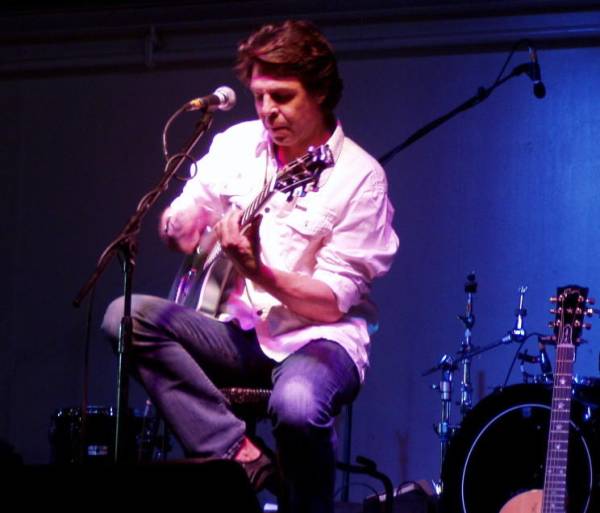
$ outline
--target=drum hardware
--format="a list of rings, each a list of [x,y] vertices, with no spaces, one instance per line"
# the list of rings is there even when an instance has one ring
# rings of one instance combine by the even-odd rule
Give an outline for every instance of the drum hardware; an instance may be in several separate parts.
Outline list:
[[[49,434],[51,453],[51,462],[57,464],[109,464],[113,462],[114,450],[114,440],[116,425],[116,412],[114,407],[88,405],[85,412],[79,407],[63,408],[56,410],[51,419]],[[143,415],[137,410],[129,410],[129,414],[124,418],[125,424],[123,451],[124,462],[132,463],[148,462],[163,459],[171,448],[169,437],[163,422],[155,416],[152,407],[147,404]]]
[[[472,330],[475,323],[474,306],[474,300],[473,296],[477,290],[476,274],[472,272],[467,275],[467,280],[464,287],[466,295],[466,306],[464,315],[457,315],[457,318],[463,322],[465,328],[464,337],[461,342],[461,346],[455,357],[445,354],[434,368],[425,371],[422,375],[426,376],[439,370],[441,371],[441,379],[437,385],[432,385],[432,389],[439,391],[441,404],[441,414],[440,421],[434,425],[434,429],[440,441],[440,460],[443,464],[448,443],[456,427],[450,424],[452,397],[452,385],[454,372],[458,369],[458,363],[461,367],[460,399],[459,403],[462,416],[472,408],[472,388],[470,367],[471,363],[471,355],[474,350],[472,342]],[[437,491],[441,494],[441,480],[435,484]]]
[[[517,357],[520,361],[520,369],[523,383],[530,383],[553,384],[553,373],[551,364],[546,349],[546,345],[551,337],[540,335],[538,335],[538,355],[529,355],[527,349],[522,352],[518,352]],[[539,364],[541,373],[539,374],[530,374],[525,368],[525,364]]]
[[[472,390],[473,390],[471,378],[471,359],[467,357],[473,349],[472,340],[472,329],[475,323],[475,317],[473,311],[473,296],[477,291],[477,284],[474,271],[467,276],[467,281],[464,288],[467,298],[465,314],[457,316],[463,323],[465,327],[464,337],[461,343],[459,354],[464,357],[461,363],[460,401],[459,402],[461,415],[465,415],[473,407],[472,398]]]
[[[453,432],[457,428],[450,425],[450,420],[452,397],[452,388],[453,374],[457,367],[452,356],[444,354],[441,360],[437,367],[442,370],[442,377],[438,385],[432,385],[432,389],[439,391],[441,403],[441,417],[439,422],[434,425],[434,429],[440,441],[440,459],[442,463],[444,460],[448,442]]]
[[[465,336],[458,351],[454,356],[445,354],[436,366],[423,372],[421,376],[426,376],[441,370],[441,378],[438,384],[431,387],[439,392],[442,405],[440,421],[434,425],[434,430],[440,441],[441,468],[443,466],[449,441],[457,430],[459,426],[453,426],[450,421],[451,413],[453,373],[460,367],[461,371],[460,396],[459,406],[462,417],[468,414],[473,406],[472,398],[471,365],[473,358],[497,347],[515,342],[523,345],[527,339],[534,334],[527,335],[524,326],[524,321],[527,311],[524,307],[524,297],[528,287],[524,285],[518,288],[519,295],[518,304],[515,314],[516,318],[514,327],[501,339],[484,346],[479,347],[472,345],[472,329],[475,323],[473,295],[477,290],[477,284],[474,271],[468,275],[464,290],[466,294],[466,310],[464,315],[457,316],[463,323],[465,327]],[[441,493],[443,486],[441,478],[436,486]]]
[[[166,424],[159,416],[153,404],[150,399],[146,399],[140,430],[136,435],[137,459],[135,460],[139,462],[148,461],[163,461],[167,459],[168,454],[172,449],[171,439],[169,430]]]

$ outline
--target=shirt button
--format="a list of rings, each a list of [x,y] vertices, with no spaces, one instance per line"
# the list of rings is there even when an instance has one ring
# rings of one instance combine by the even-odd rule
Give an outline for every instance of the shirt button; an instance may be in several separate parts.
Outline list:
[[[256,311],[256,313],[258,316],[262,316],[263,312],[263,309],[260,309]]]
[[[264,210],[265,213],[269,213],[270,212],[270,208],[268,207],[267,206]]]

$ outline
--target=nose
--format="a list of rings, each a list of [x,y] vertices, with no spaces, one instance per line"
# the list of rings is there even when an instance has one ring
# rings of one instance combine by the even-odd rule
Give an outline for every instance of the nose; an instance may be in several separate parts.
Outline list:
[[[274,118],[277,114],[277,106],[276,104],[269,95],[264,95],[261,108],[263,117],[270,119]]]

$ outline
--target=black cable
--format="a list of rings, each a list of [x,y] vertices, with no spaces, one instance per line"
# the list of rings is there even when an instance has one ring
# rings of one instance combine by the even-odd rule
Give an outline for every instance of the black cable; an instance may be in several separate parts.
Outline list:
[[[513,46],[508,56],[495,81],[494,80],[494,85],[499,82],[511,59],[514,54],[519,47],[523,44],[527,46],[531,46],[530,40],[526,39],[519,39]]]
[[[89,400],[89,385],[90,367],[89,363],[90,359],[91,337],[91,333],[93,317],[93,310],[95,295],[95,286],[90,290],[90,296],[86,318],[86,325],[84,343],[84,357],[82,373],[82,388],[81,411],[81,424],[79,436],[79,440],[78,455],[80,463],[84,463],[86,455],[87,423],[87,416]]]
[[[169,161],[168,142],[168,131],[173,121],[181,114],[186,110],[187,103],[174,112],[167,121],[163,129],[161,138],[162,142],[163,154],[165,161]]]
[[[191,162],[191,166],[193,170],[189,177],[182,177],[176,174],[175,178],[181,181],[187,181],[195,177],[197,173],[197,167],[196,160],[193,156],[188,153],[182,152],[173,155],[168,159],[165,168],[165,172],[167,172],[171,164],[174,160],[178,158],[187,159]]]
[[[528,339],[533,336],[542,336],[540,333],[534,332],[527,335],[521,342],[516,350],[511,364],[509,368],[504,382],[502,387],[506,387],[515,364],[519,354],[523,346]]]
[[[364,482],[356,481],[358,482],[351,482],[347,485],[350,486],[361,486],[366,488],[371,491],[375,496],[379,495],[379,493],[375,487]],[[344,484],[337,488],[334,493],[334,498],[338,496],[344,488]]]

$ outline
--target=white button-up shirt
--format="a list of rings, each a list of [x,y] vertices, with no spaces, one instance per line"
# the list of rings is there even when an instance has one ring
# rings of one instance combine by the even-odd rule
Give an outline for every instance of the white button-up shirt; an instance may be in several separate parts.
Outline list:
[[[244,280],[226,300],[220,320],[237,322],[243,329],[255,329],[262,351],[278,362],[312,340],[323,338],[337,342],[346,350],[356,365],[362,381],[368,362],[370,335],[377,326],[376,311],[369,299],[371,280],[388,272],[399,243],[392,226],[393,209],[387,197],[387,182],[384,171],[377,161],[344,134],[339,123],[327,144],[331,150],[336,164],[321,173],[318,189],[288,201],[288,195],[277,192],[260,211],[263,217],[260,227],[261,259],[266,266],[289,272],[304,274],[327,284],[334,293],[343,317],[335,323],[317,323],[296,314],[249,280]],[[246,208],[278,171],[267,134],[259,120],[237,124],[215,137],[209,151],[197,164],[196,174],[185,186],[181,195],[174,200],[171,207],[174,211],[192,209],[208,217],[210,224],[216,223],[232,206]]]

